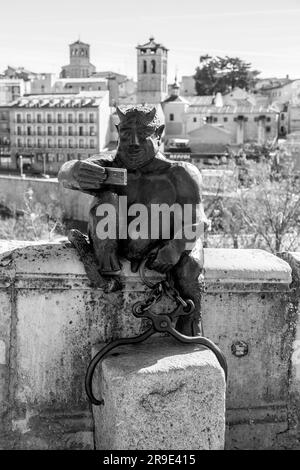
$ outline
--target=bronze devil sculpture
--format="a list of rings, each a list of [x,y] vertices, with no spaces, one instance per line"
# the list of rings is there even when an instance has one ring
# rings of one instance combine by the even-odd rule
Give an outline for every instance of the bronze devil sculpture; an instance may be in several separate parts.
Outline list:
[[[132,272],[137,272],[142,262],[148,268],[166,274],[173,286],[175,292],[180,293],[179,299],[185,298],[190,300],[193,307],[188,314],[179,315],[176,319],[175,330],[185,337],[198,337],[201,333],[201,278],[204,260],[199,227],[207,222],[202,205],[202,179],[199,170],[189,162],[169,161],[159,150],[164,127],[160,123],[155,108],[140,105],[116,109],[120,122],[118,126],[119,141],[115,156],[95,156],[82,161],[68,161],[62,167],[57,178],[68,188],[78,190],[94,195],[94,200],[90,208],[88,228],[89,241],[101,275],[106,277],[121,270],[120,257],[130,260]],[[135,204],[142,205],[148,215],[146,219],[148,235],[137,237],[137,232],[130,229],[133,219],[131,209]],[[112,232],[115,236],[99,237],[99,227],[105,218],[105,214],[98,209],[105,206],[113,208],[117,217],[113,222],[114,226]],[[164,228],[164,221],[157,217],[153,217],[152,208],[156,205],[170,208],[175,207],[184,209],[188,206],[189,222],[182,215],[182,211],[169,211],[170,217]],[[114,169],[127,169],[127,185],[109,183],[109,176]],[[119,229],[121,223],[125,224],[125,235],[120,236]],[[126,219],[123,215],[127,210]],[[139,313],[143,313],[143,307]]]

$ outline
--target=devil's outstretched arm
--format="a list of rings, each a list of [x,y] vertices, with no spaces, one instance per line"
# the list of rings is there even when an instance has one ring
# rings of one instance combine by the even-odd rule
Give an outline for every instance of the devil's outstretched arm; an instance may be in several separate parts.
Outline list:
[[[105,180],[106,176],[104,170],[102,170],[97,177],[97,168],[114,167],[114,156],[108,156],[104,158],[99,156],[94,156],[84,160],[75,160],[69,161],[63,164],[58,174],[58,180],[62,183],[65,188],[82,191],[94,195],[94,189],[99,189],[99,184]],[[94,181],[97,185],[93,188]]]

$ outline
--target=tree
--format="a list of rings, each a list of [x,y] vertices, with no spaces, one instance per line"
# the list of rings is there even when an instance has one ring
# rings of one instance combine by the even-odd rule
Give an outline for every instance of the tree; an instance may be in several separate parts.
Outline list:
[[[279,165],[274,163],[277,156],[273,156],[259,163],[247,161],[247,177],[239,181],[239,187],[237,192],[229,197],[223,197],[217,196],[215,201],[216,215],[216,220],[212,222],[212,226],[217,228],[216,232],[223,234],[225,246],[229,246],[225,242],[231,239],[234,248],[261,248],[276,253],[283,251],[296,250],[300,248],[300,176],[295,170],[293,162],[286,159]],[[210,214],[215,215],[212,209]]]
[[[208,55],[200,56],[200,66],[196,67],[196,72],[194,76],[195,82],[195,88],[198,95],[212,95],[218,92],[224,94],[236,87],[243,88],[247,90],[252,89],[257,80],[257,76],[260,72],[256,70],[251,70],[251,64],[244,61],[237,57],[212,57]]]
[[[38,201],[33,191],[30,188],[24,195],[22,209],[18,209],[6,199],[0,201],[0,207],[2,207],[0,214],[0,239],[13,240],[24,240],[28,241],[47,240],[51,241],[57,237],[61,237],[64,233],[65,229],[63,221],[63,211],[59,201],[56,197],[46,205]]]

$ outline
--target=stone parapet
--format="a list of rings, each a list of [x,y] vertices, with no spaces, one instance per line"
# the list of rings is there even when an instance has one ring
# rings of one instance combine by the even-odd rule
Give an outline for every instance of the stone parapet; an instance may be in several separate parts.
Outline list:
[[[84,388],[84,376],[93,345],[123,336],[128,337],[140,333],[144,325],[130,313],[133,303],[143,298],[146,290],[138,275],[131,273],[128,262],[123,262],[122,279],[122,291],[106,294],[100,289],[92,289],[83,266],[73,248],[67,243],[8,248],[0,256],[0,408],[3,424],[3,447],[13,444],[16,448],[88,448],[93,446],[93,422]],[[291,307],[291,268],[287,262],[262,250],[205,249],[205,275],[207,287],[202,302],[204,334],[221,348],[227,358],[229,369],[227,393],[227,425],[226,448],[280,448],[282,436],[289,427],[291,359],[295,345],[295,330],[291,326],[295,321],[295,314]],[[153,282],[162,278],[156,273],[147,272]],[[169,302],[158,305],[160,309],[173,307]]]
[[[152,342],[124,348],[120,354],[107,357],[102,364],[102,371],[94,382],[94,390],[101,394],[105,405],[93,408],[95,423],[95,440],[97,449],[160,450],[220,450],[224,449],[225,433],[225,382],[224,373],[213,353],[198,346],[183,345],[167,338],[161,338]]]

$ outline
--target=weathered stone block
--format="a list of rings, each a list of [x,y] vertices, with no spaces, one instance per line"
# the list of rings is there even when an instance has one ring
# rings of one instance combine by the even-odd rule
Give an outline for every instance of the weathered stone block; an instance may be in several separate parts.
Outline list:
[[[160,338],[150,343],[123,348],[121,353],[104,359],[101,372],[94,379],[94,393],[103,396],[104,406],[93,407],[95,423],[96,449],[136,449],[181,450],[196,449],[223,449],[225,428],[225,382],[224,373],[213,353],[201,347],[192,345],[184,345],[167,338]]]

